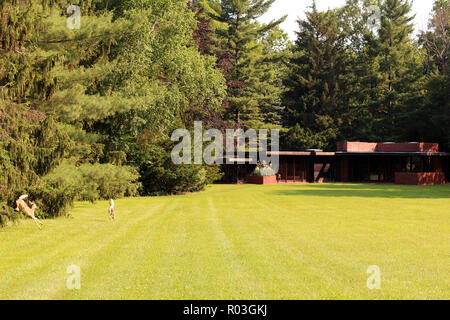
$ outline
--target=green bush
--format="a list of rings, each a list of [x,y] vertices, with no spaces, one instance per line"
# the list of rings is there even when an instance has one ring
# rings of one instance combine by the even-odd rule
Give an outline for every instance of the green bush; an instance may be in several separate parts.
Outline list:
[[[146,154],[146,159],[140,167],[141,180],[143,187],[143,191],[144,195],[156,195],[177,194],[201,191],[209,184],[222,178],[219,166],[193,165],[175,165],[172,161],[171,156],[172,144],[168,142],[159,146],[155,145],[148,146]]]
[[[204,167],[206,170],[206,183],[207,185],[212,184],[217,181],[221,180],[223,178],[224,174],[221,170],[221,169],[220,165],[209,165]]]
[[[53,176],[50,178],[44,178],[41,182],[30,189],[30,199],[36,201],[37,206],[36,215],[45,218],[63,216],[67,214],[67,210],[73,205],[77,195],[82,189],[81,185],[67,180],[62,177],[57,177]]]
[[[16,212],[9,206],[5,203],[0,203],[0,227],[2,227],[8,224],[8,222],[13,222],[15,223],[18,219],[20,215],[20,214]]]
[[[139,174],[135,168],[124,166],[123,167],[110,164],[94,164],[96,165],[83,164],[77,168],[81,175],[84,182],[88,187],[84,189],[84,192],[76,200],[91,200],[120,198],[126,196],[135,196],[139,195],[140,184],[136,181],[139,179]]]
[[[139,177],[136,169],[129,167],[121,167],[110,164],[83,164],[77,167],[72,161],[64,161],[61,165],[57,167],[47,175],[37,184],[30,189],[30,196],[35,199],[38,206],[45,217],[55,217],[64,215],[73,202],[79,200],[92,202],[99,199],[103,199],[120,198],[126,196],[135,196],[139,194],[140,185],[137,181]]]
[[[258,163],[258,164],[254,171],[252,175],[255,176],[271,176],[275,175],[275,171],[273,169],[271,165]]]

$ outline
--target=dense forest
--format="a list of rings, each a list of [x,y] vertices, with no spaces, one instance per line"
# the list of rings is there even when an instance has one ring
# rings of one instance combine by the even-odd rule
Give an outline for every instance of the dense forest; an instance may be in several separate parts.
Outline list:
[[[298,21],[297,39],[292,43],[280,26],[284,17],[267,24],[260,23],[258,19],[269,10],[275,0],[72,0],[0,0],[0,220],[15,218],[12,208],[19,194],[28,193],[36,200],[44,216],[62,216],[75,200],[95,200],[127,196],[171,194],[198,191],[221,177],[220,167],[204,165],[173,165],[170,153],[174,144],[169,137],[175,128],[193,129],[194,120],[202,120],[205,128],[280,129],[283,149],[300,150],[311,148],[333,149],[339,140],[395,141],[419,141],[440,142],[442,150],[450,150],[450,71],[448,65],[450,42],[450,9],[448,0],[436,0],[427,30],[415,34],[410,0],[348,0],[345,6],[333,10],[319,11],[313,1],[304,19]],[[373,28],[371,5],[380,8],[379,26]],[[67,8],[76,4],[81,10],[77,27],[76,12]]]

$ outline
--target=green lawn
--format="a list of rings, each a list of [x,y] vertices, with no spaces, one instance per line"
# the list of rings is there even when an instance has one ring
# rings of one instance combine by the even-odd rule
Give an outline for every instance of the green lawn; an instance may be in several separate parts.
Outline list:
[[[44,229],[40,232],[31,220],[21,221],[19,225],[0,229],[0,299],[286,299],[450,299],[449,265],[450,259],[450,186],[420,187],[336,184],[319,185],[239,186],[210,186],[206,192],[184,196],[117,200],[116,204],[118,221],[107,221],[107,202],[78,203],[71,213],[71,217],[45,221]],[[81,266],[81,290],[66,289],[66,268],[71,265]],[[366,268],[376,264],[381,270],[381,290],[368,290]]]

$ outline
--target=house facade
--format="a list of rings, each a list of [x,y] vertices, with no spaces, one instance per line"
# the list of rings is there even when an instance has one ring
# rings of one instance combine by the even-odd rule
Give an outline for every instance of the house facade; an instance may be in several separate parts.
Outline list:
[[[450,153],[439,152],[439,143],[377,143],[355,142],[339,142],[336,152],[325,152],[321,150],[308,150],[304,152],[290,151],[282,151],[275,153],[268,152],[270,156],[279,155],[280,167],[277,177],[277,183],[311,183],[334,182],[355,182],[390,183],[412,185],[429,185],[444,184],[450,180]],[[226,165],[224,169],[228,182],[241,183],[247,182],[255,166],[248,164]]]

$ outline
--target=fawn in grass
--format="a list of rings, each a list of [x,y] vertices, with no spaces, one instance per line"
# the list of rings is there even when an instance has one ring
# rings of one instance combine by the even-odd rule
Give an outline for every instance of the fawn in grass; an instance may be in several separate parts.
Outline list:
[[[25,201],[25,199],[29,196],[27,195],[22,195],[16,202],[17,207],[15,209],[18,213],[20,210],[25,213],[25,215],[32,219],[35,222],[39,229],[41,229],[41,225],[44,223],[39,220],[39,219],[35,217],[35,211],[37,207],[34,201],[30,201],[31,208],[29,207]]]
[[[109,216],[112,220],[115,220],[115,204],[113,199],[110,199],[109,204],[110,205],[108,210]]]

